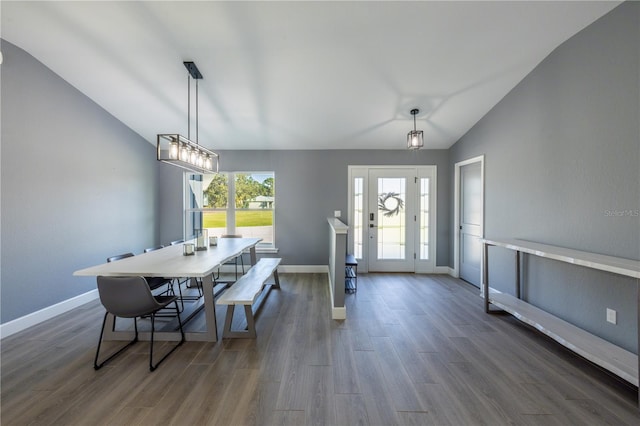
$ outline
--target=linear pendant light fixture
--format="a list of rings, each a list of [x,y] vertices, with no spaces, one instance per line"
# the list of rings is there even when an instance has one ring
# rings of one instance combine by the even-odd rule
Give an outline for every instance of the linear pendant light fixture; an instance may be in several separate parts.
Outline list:
[[[410,131],[407,136],[407,145],[408,149],[415,150],[419,149],[424,146],[423,137],[423,130],[417,131],[416,128],[416,115],[420,112],[417,108],[410,111],[414,118],[414,130]]]
[[[198,140],[198,80],[204,78],[194,63],[195,62],[183,62],[189,74],[188,81],[188,136],[185,137],[179,134],[157,134],[157,160],[169,164],[176,166],[197,174],[203,174],[218,173],[219,169],[219,154],[199,145]],[[195,142],[190,139],[191,121],[190,117],[191,105],[191,94],[190,83],[192,78],[196,81],[196,115],[195,120],[196,135]]]

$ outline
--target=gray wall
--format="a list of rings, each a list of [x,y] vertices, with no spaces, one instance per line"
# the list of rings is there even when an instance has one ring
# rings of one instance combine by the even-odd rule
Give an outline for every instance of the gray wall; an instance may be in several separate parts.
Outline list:
[[[276,245],[280,250],[279,254],[285,265],[326,265],[328,261],[328,226],[326,218],[333,216],[334,210],[342,210],[342,221],[347,221],[348,187],[348,165],[436,165],[438,173],[437,250],[436,265],[449,265],[449,169],[448,150],[425,150],[414,152],[403,150],[301,150],[296,151],[221,151],[221,171],[275,171],[276,211],[275,217]],[[161,172],[170,183],[171,191],[163,190],[161,194],[163,233],[162,241],[166,243],[174,236],[182,236],[182,186],[176,185],[181,178],[171,170]]]
[[[104,262],[107,256],[128,251],[138,253],[157,242],[158,224],[155,214],[158,206],[155,153],[152,146],[24,51],[3,40],[1,44],[4,61],[2,65],[1,132],[1,313],[0,322],[4,323],[94,289],[95,278],[71,276],[74,270]]]
[[[631,259],[640,259],[640,189],[639,78],[640,3],[626,2],[560,46],[549,56],[451,149],[451,171],[455,162],[485,154],[485,235],[489,237],[513,237]],[[527,260],[525,272],[526,297],[534,304],[633,351],[637,350],[636,296],[637,280],[533,257]],[[494,248],[490,253],[490,281],[495,287],[512,293],[514,272],[513,253]],[[618,326],[605,323],[606,307],[618,310]]]
[[[184,186],[182,169],[161,162],[158,167],[158,175],[159,187],[162,188],[159,194],[159,216],[157,219],[160,225],[159,234],[159,244],[167,245],[171,242],[183,238],[184,228],[183,196]]]

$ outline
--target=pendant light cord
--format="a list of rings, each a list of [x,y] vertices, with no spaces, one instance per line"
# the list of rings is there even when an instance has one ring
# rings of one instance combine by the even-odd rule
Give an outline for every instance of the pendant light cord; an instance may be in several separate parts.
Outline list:
[[[199,104],[198,91],[198,79],[195,79],[196,86],[195,91],[195,103],[196,101],[195,110],[196,117],[195,130],[195,140],[196,144],[199,144],[199,113],[198,108]],[[190,95],[191,95],[190,86],[191,77],[192,76],[188,75],[188,100],[187,98],[188,104],[188,126],[187,139],[191,140],[190,128],[191,124],[190,117],[191,106]]]
[[[188,128],[187,137],[189,140],[191,139],[190,134],[190,112],[191,108],[190,99],[190,80],[191,78],[189,74],[188,73],[187,79],[188,77]]]
[[[198,111],[199,102],[198,93],[198,81],[196,78],[196,113],[195,111],[196,117],[196,138],[195,140],[196,144],[199,144],[199,139],[198,134],[199,130],[198,119],[199,116]]]

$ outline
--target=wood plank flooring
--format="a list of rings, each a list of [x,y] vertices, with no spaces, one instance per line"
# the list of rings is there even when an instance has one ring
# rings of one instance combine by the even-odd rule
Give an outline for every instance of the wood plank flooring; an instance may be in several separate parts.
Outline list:
[[[272,290],[256,321],[258,339],[235,339],[214,343],[186,342],[153,373],[148,371],[148,343],[140,342],[99,371],[94,371],[92,363],[103,313],[102,307],[96,301],[1,341],[1,399],[0,420],[2,425],[58,424],[63,425],[397,425],[559,425],[640,424],[636,389],[600,370],[510,316],[484,314],[478,290],[449,276],[401,274],[360,274],[357,293],[346,295],[347,321],[330,320],[326,274],[281,274],[281,290]],[[223,323],[225,307],[217,306],[219,328]]]

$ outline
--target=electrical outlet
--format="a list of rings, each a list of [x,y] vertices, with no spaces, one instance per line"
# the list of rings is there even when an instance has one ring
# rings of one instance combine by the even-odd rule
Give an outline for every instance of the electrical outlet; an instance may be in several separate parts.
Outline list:
[[[334,212],[334,216],[337,218],[341,217],[341,211],[339,210],[335,210]]]
[[[615,310],[608,308],[606,310],[606,316],[607,322],[614,324],[617,324],[617,313]]]

